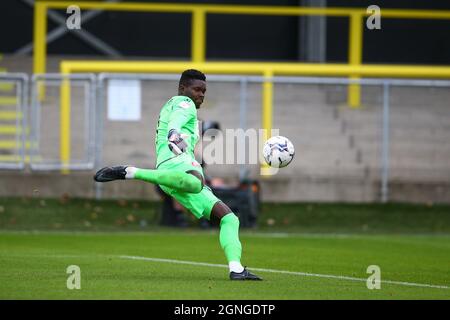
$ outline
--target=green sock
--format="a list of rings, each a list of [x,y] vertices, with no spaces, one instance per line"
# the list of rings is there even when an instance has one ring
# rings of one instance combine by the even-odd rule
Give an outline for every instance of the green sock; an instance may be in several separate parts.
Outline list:
[[[170,170],[159,170],[141,169],[137,169],[133,179],[137,179],[172,188],[185,192],[192,193],[199,193],[202,189],[202,183],[198,178],[191,174],[182,171]]]
[[[237,216],[233,213],[229,213],[223,217],[220,222],[220,242],[221,246],[225,253],[228,262],[233,261],[240,262],[242,249],[238,234],[239,232],[239,220]]]

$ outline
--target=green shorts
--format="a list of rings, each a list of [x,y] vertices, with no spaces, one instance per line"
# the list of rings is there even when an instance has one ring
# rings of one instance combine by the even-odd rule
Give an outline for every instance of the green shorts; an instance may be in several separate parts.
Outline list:
[[[202,218],[210,219],[210,215],[213,207],[220,200],[214,195],[208,186],[204,186],[200,193],[190,193],[184,192],[171,188],[160,185],[160,188],[167,194],[174,198],[184,207],[188,210],[198,219]],[[157,167],[160,169],[179,170],[185,172],[193,170],[198,171],[203,177],[203,171],[199,163],[190,157],[182,155],[168,161],[162,163]]]

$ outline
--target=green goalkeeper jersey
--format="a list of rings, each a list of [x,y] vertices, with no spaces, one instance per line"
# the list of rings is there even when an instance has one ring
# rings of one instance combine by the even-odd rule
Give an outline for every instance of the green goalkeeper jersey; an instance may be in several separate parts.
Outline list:
[[[156,168],[163,162],[175,156],[170,150],[168,146],[168,132],[172,129],[177,130],[183,137],[188,146],[186,152],[189,155],[194,159],[194,149],[199,139],[197,113],[196,107],[193,101],[187,96],[175,96],[166,102],[166,104],[161,109],[156,132],[156,137],[155,141],[157,158],[156,163]]]

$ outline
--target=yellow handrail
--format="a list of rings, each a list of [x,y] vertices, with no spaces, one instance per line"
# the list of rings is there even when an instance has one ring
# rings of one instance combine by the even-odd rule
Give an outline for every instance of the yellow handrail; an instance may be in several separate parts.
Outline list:
[[[35,74],[40,73],[46,73],[46,51],[47,49],[46,44],[47,21],[46,17],[48,8],[45,3],[36,2],[35,6],[34,17],[34,31],[33,38],[34,36],[33,63],[33,71]],[[45,86],[39,86],[38,91],[39,99],[42,100],[45,94]]]
[[[37,1],[36,4],[44,5],[56,9],[64,9],[71,5],[76,5],[83,9],[90,10],[95,9],[113,11],[130,11],[153,12],[191,12],[194,10],[201,9],[209,13],[220,14],[237,14],[276,15],[318,15],[341,16],[348,16],[352,14],[357,13],[367,16],[371,15],[365,8],[333,7],[311,7],[277,6],[266,6],[226,5],[202,4],[193,4],[147,3],[132,2],[120,3],[91,1]],[[450,19],[450,11],[446,10],[425,10],[403,9],[382,9],[382,13],[383,17],[396,18],[433,19]]]
[[[149,61],[87,61],[67,60],[61,62],[60,69],[62,73],[79,73],[90,72],[97,73],[104,72],[155,73],[178,73],[188,68],[196,68],[205,72],[223,74],[242,74],[263,75],[267,72],[271,72],[275,75],[305,75],[328,76],[350,76],[350,75],[370,77],[426,78],[450,78],[450,66],[401,65],[381,65],[363,64],[359,65],[337,64],[299,63],[275,63],[253,62],[213,62]]]
[[[35,3],[34,30],[34,73],[46,73],[46,15],[48,9],[64,9],[71,5],[77,5],[82,9],[94,9],[112,11],[164,12],[173,13],[191,13],[193,17],[192,22],[192,38],[191,47],[192,61],[199,62],[205,61],[206,41],[206,14],[210,13],[217,14],[276,15],[289,15],[293,16],[308,15],[316,15],[348,17],[354,22],[350,22],[350,40],[349,49],[350,65],[362,60],[362,17],[370,15],[364,8],[326,8],[302,7],[256,6],[221,5],[185,4],[145,3],[116,3],[73,1],[58,2],[46,1],[40,1]],[[382,18],[432,19],[450,19],[450,11],[425,10],[382,9]]]
[[[196,9],[193,13],[193,18],[191,35],[192,41],[191,49],[192,61],[196,61],[201,62],[205,61],[206,55],[206,14],[205,10],[200,9]]]
[[[362,61],[362,43],[363,33],[362,24],[363,20],[362,14],[358,13],[353,13],[350,17],[349,42],[350,46],[349,51],[349,64],[353,66],[361,65]],[[358,107],[360,104],[360,86],[357,84],[350,84],[348,91],[348,103],[350,107]],[[352,79],[356,79],[354,75],[352,75]]]

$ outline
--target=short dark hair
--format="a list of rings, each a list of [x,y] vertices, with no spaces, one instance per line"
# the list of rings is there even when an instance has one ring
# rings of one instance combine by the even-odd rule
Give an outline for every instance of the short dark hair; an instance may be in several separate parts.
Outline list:
[[[187,69],[189,70],[185,70],[182,74],[179,82],[179,86],[183,85],[188,86],[191,80],[199,80],[206,81],[206,76],[200,71],[193,69]]]

